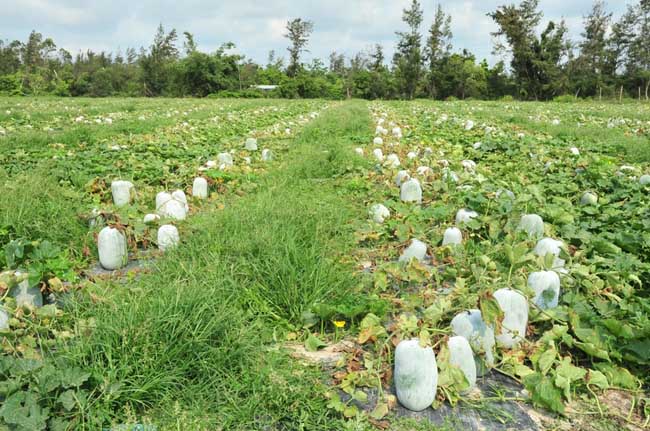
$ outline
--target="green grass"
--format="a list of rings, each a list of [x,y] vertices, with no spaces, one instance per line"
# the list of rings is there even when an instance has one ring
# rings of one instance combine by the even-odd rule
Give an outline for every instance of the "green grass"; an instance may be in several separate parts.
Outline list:
[[[92,239],[87,236],[88,230],[84,222],[78,216],[78,206],[82,198],[78,192],[60,186],[47,173],[40,169],[36,169],[9,179],[0,168],[0,188],[2,195],[0,202],[0,244],[5,244],[11,240],[22,238],[28,240],[48,240],[53,243],[75,250],[80,251],[87,242]],[[0,256],[0,266],[3,260]]]
[[[88,429],[110,422],[149,415],[155,423],[175,429],[220,429],[257,429],[273,425],[277,429],[330,429],[334,426],[323,399],[313,394],[322,393],[319,370],[300,367],[279,350],[273,336],[294,325],[300,326],[303,313],[316,303],[335,304],[354,299],[357,281],[340,258],[354,245],[350,220],[360,217],[363,210],[336,192],[334,176],[353,164],[350,143],[357,136],[370,137],[368,114],[363,104],[349,104],[328,111],[299,136],[285,164],[261,179],[258,191],[234,202],[223,211],[209,211],[191,220],[191,233],[177,250],[157,262],[154,272],[124,285],[106,285],[94,294],[105,299],[96,304],[87,300],[76,305],[76,319],[93,319],[93,332],[64,351],[66,358],[92,374],[96,392],[83,412]],[[176,423],[181,416],[187,423]]]

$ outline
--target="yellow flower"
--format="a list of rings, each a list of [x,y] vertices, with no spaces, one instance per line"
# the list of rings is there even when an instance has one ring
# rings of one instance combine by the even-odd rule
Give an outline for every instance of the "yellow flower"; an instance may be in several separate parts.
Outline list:
[[[333,321],[334,325],[338,328],[342,328],[345,327],[346,323],[345,321]]]

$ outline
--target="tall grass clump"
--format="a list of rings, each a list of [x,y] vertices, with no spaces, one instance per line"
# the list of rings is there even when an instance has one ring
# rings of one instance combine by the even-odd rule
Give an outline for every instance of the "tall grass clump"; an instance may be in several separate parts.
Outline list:
[[[12,240],[20,238],[31,241],[38,241],[47,240],[64,248],[68,248],[79,255],[86,240],[88,230],[83,221],[79,218],[78,209],[81,196],[78,192],[65,187],[59,186],[57,182],[40,170],[38,169],[12,176],[8,175],[0,169],[0,188],[3,192],[0,202],[0,243],[4,244]]]

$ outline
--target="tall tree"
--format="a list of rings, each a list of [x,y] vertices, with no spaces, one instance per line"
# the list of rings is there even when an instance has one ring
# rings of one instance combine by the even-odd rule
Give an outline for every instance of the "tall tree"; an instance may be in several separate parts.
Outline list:
[[[628,53],[629,57],[628,66],[628,73],[633,82],[633,86],[638,86],[639,89],[644,88],[645,100],[650,99],[650,0],[641,0],[635,8],[635,32],[636,36],[631,41]],[[627,7],[632,8],[632,6]]]
[[[184,32],[185,40],[183,45],[186,56],[187,55],[189,55],[197,51],[197,45],[195,41],[194,36],[193,34],[187,31]]]
[[[166,33],[161,23],[155,35],[153,43],[150,47],[148,52],[143,52],[140,59],[141,66],[143,71],[144,89],[145,95],[157,96],[162,94],[172,76],[171,66],[178,57],[179,52],[176,46],[177,36],[176,30],[172,29],[169,33]]]
[[[520,96],[531,99],[547,99],[561,92],[566,86],[561,63],[567,54],[566,26],[563,22],[558,25],[550,21],[539,38],[536,33],[536,29],[542,19],[542,14],[538,9],[539,0],[524,0],[518,5],[506,5],[498,7],[496,11],[488,14],[498,26],[498,30],[491,34],[498,39],[495,45],[495,53],[510,56],[511,60],[511,68],[518,84]]]
[[[284,36],[290,41],[290,45],[287,49],[290,55],[290,61],[287,70],[288,76],[295,77],[301,66],[300,61],[300,56],[302,52],[307,51],[305,48],[308,43],[311,34],[313,30],[313,22],[299,18],[297,18],[287,22],[286,28],[287,32]]]
[[[416,95],[419,83],[422,73],[422,55],[420,27],[423,19],[423,13],[419,1],[412,0],[410,7],[403,10],[402,20],[408,27],[408,31],[404,32],[395,32],[399,39],[393,61],[396,71],[396,76],[399,82],[400,90],[403,96],[409,99],[413,99]]]
[[[56,45],[51,38],[44,39],[41,33],[32,30],[27,41],[22,47],[22,63],[26,68],[28,73],[34,73],[38,67],[44,67],[47,60],[51,53],[56,50]]]
[[[341,54],[334,51],[329,54],[329,71],[339,76],[344,76],[345,72],[345,55]]]
[[[17,40],[10,42],[4,42],[0,40],[0,75],[9,75],[18,72],[22,64],[21,59],[22,43]]]
[[[436,89],[436,82],[439,78],[438,73],[443,60],[448,57],[452,47],[451,42],[452,37],[451,26],[451,16],[446,14],[443,10],[440,3],[437,8],[433,23],[430,28],[425,49],[425,53],[429,68],[427,80],[427,91],[430,97],[435,97],[437,92]]]
[[[584,19],[584,29],[581,35],[583,39],[579,45],[580,53],[576,61],[577,80],[578,90],[584,95],[602,95],[602,90],[607,81],[611,81],[615,70],[611,63],[611,58],[608,51],[609,41],[607,35],[611,22],[612,13],[606,12],[604,1],[598,0],[593,4],[591,12]]]
[[[384,54],[382,45],[378,44],[375,44],[372,51],[369,55],[371,64],[370,65],[371,70],[375,72],[381,71],[384,67],[385,56]]]

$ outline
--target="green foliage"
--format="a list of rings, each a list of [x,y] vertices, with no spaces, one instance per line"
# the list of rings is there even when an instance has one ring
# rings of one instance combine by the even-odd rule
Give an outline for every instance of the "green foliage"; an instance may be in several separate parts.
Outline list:
[[[558,103],[574,103],[578,101],[578,100],[575,96],[571,95],[565,95],[567,94],[563,95],[557,96],[553,98],[553,102]]]
[[[19,73],[8,75],[0,75],[0,95],[5,95],[14,96],[21,95],[22,81],[21,83],[22,77]]]

